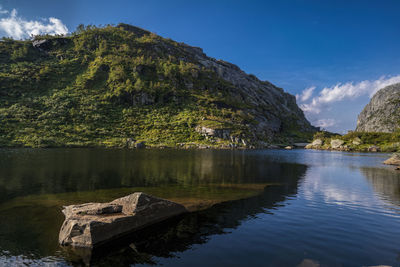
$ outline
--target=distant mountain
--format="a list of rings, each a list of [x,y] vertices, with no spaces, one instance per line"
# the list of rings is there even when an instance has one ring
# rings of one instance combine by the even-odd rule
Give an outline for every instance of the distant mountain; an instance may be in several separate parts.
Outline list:
[[[309,138],[316,129],[306,119],[296,103],[295,97],[266,81],[261,81],[253,75],[249,75],[233,64],[206,56],[201,49],[158,36],[145,30],[125,24],[100,28],[92,26],[82,27],[70,36],[38,36],[32,41],[18,41],[5,38],[0,42],[0,146],[30,146],[34,147],[51,146],[130,146],[144,140],[148,145],[184,146],[189,144],[219,147],[246,146],[260,146],[270,142],[295,142]]]
[[[365,107],[358,117],[356,131],[361,132],[386,132],[390,133],[393,132],[400,127],[400,83],[388,86],[380,90],[374,95],[369,103]]]

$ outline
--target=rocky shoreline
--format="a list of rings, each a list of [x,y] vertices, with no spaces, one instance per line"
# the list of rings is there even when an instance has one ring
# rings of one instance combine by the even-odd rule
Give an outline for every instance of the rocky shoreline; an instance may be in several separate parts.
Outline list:
[[[92,145],[79,145],[57,146],[52,146],[40,147],[48,149],[57,148],[94,148],[117,149],[183,149],[183,150],[190,149],[210,149],[229,150],[236,149],[240,150],[257,149],[285,149],[306,148],[304,147],[310,143],[274,143],[260,142],[256,144],[250,144],[246,143],[246,145],[242,144],[225,142],[224,144],[219,143],[213,144],[192,142],[172,144],[166,144],[162,143],[158,144],[150,144],[143,141],[137,141],[131,138],[127,138],[126,144],[118,146]],[[17,146],[1,146],[0,144],[0,149],[4,148],[5,149],[30,148],[37,149],[37,147]]]
[[[382,145],[376,144],[364,144],[360,138],[357,137],[351,140],[344,140],[336,138],[325,140],[321,138],[314,139],[313,142],[305,146],[306,149],[327,150],[340,151],[351,152],[392,152],[400,149],[400,142],[394,143],[389,147],[389,151],[387,150],[387,146],[383,147]]]

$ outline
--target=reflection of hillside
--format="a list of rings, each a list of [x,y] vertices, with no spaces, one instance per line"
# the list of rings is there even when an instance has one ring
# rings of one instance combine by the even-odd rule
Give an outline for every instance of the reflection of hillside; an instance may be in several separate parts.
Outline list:
[[[29,257],[40,257],[54,255],[58,249],[58,233],[64,217],[61,211],[61,203],[47,195],[35,203],[35,194],[87,191],[103,188],[115,188],[111,190],[96,191],[96,197],[100,197],[110,191],[118,191],[122,187],[157,185],[161,193],[170,189],[167,185],[179,184],[183,188],[194,188],[198,184],[210,184],[211,189],[215,184],[256,183],[280,183],[286,185],[271,193],[265,193],[262,197],[212,209],[206,213],[197,213],[184,218],[178,225],[182,228],[188,226],[191,234],[187,242],[192,243],[197,236],[203,236],[205,228],[206,233],[229,227],[234,227],[247,217],[262,211],[264,207],[270,207],[275,202],[284,200],[287,194],[295,194],[298,182],[306,172],[306,165],[271,162],[268,157],[240,151],[170,151],[150,150],[138,151],[74,149],[37,150],[20,153],[8,154],[3,158],[0,151],[0,190],[4,194],[0,198],[2,202],[0,232],[0,250],[8,251],[12,255],[29,255]],[[228,213],[222,217],[219,214],[222,208]],[[62,195],[67,200],[69,195],[74,196],[74,193],[66,193]],[[21,205],[17,202],[21,199],[25,202]],[[184,235],[181,230],[172,230]],[[195,222],[194,226],[188,222]],[[179,197],[178,190],[175,196]],[[225,221],[222,225],[219,220]],[[15,206],[7,206],[11,203]],[[83,202],[92,201],[88,199]],[[29,202],[31,197],[33,202]]]
[[[282,178],[286,177],[285,172],[289,172],[293,164],[281,163],[272,163],[268,156],[254,154],[243,151],[215,151],[148,150],[137,151],[127,150],[77,149],[58,149],[40,150],[19,149],[15,150],[0,150],[0,203],[16,196],[22,196],[35,194],[56,193],[139,186],[158,186],[168,184],[178,184],[187,185],[209,183],[252,183],[281,182]]]
[[[148,229],[105,247],[97,249],[93,252],[89,250],[76,250],[68,254],[69,260],[76,264],[91,263],[95,265],[108,266],[127,266],[131,264],[139,263],[156,264],[154,257],[174,257],[174,252],[181,252],[191,248],[195,244],[201,244],[207,242],[211,235],[228,233],[232,229],[238,227],[243,221],[248,219],[257,214],[274,207],[279,203],[281,205],[287,196],[297,193],[297,185],[295,183],[284,186],[274,186],[267,188],[263,194],[248,199],[222,203],[204,211],[189,214],[166,224]],[[304,168],[299,169],[298,178],[304,173]]]
[[[390,169],[384,168],[361,168],[361,171],[369,182],[370,182],[376,192],[381,195],[383,199],[400,206],[400,173]]]

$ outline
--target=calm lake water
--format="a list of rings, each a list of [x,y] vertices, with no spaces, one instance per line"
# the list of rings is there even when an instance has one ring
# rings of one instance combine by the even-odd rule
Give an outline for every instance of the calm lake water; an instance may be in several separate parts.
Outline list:
[[[198,150],[113,150],[91,149],[1,149],[0,154],[0,265],[75,266],[90,264],[97,266],[159,265],[168,266],[362,266],[381,265],[400,266],[400,173],[380,163],[389,156],[382,154],[349,153],[302,150],[284,151],[280,150],[226,151]],[[63,205],[93,201],[108,201],[136,191],[142,191],[180,202],[197,211],[133,235],[93,251],[63,249],[58,246],[58,232],[64,218],[61,210]]]

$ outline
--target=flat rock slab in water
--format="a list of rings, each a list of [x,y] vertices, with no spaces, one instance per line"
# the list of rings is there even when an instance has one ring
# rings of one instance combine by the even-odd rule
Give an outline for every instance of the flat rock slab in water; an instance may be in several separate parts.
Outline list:
[[[78,205],[72,205],[64,207],[63,212],[66,217],[59,234],[59,243],[64,246],[85,247],[91,248],[98,245],[153,224],[181,214],[187,212],[186,208],[179,204],[166,200],[148,195],[144,193],[138,192],[115,200],[108,203],[89,203]]]

